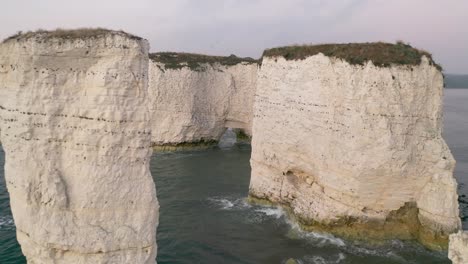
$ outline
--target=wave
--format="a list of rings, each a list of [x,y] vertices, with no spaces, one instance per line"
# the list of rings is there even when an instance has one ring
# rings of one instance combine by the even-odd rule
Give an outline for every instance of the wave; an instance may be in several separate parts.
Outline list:
[[[342,253],[337,253],[339,254],[336,254],[324,257],[325,256],[305,256],[302,258],[297,259],[291,258],[285,261],[282,262],[286,264],[292,263],[299,264],[337,264],[342,263],[342,261],[346,259],[346,255]]]
[[[15,227],[13,218],[10,216],[0,216],[0,230],[11,230],[12,228],[14,229]]]
[[[288,232],[286,236],[291,239],[304,239],[317,246],[321,246],[332,245],[340,247],[345,247],[345,241],[330,234],[315,232],[304,231],[297,223],[289,218],[283,208],[276,206],[252,205],[248,203],[246,198],[220,197],[207,198],[210,203],[214,204],[223,210],[246,210],[246,221],[253,223],[261,223],[269,219],[274,219],[276,220],[281,219],[281,223],[288,225]]]
[[[234,203],[227,199],[221,198],[209,198],[208,200],[213,203],[220,206],[222,210],[223,209],[232,209],[234,207]]]
[[[250,208],[253,206],[248,203],[246,198],[242,198],[222,197],[212,197],[207,199],[210,203],[215,205],[219,207],[223,210],[236,210],[234,209],[241,210]]]
[[[320,264],[335,264],[342,263],[342,261],[346,259],[346,258],[345,254],[341,253],[339,253],[335,256],[330,256],[326,258],[321,256],[319,256],[305,257],[304,259],[307,263]]]
[[[285,222],[290,228],[288,232],[287,237],[294,239],[303,239],[307,241],[315,246],[322,247],[329,245],[332,245],[338,247],[345,247],[346,245],[345,241],[331,234],[327,233],[308,231],[303,230],[296,221],[293,220],[286,216]]]
[[[263,208],[257,209],[254,211],[259,212],[265,214],[266,216],[270,216],[276,218],[276,219],[280,219],[281,217],[285,216],[285,213],[283,209],[279,207],[265,207]]]
[[[370,256],[393,260],[396,263],[414,263],[406,257],[404,257],[407,253],[416,252],[423,254],[429,254],[421,246],[408,242],[404,242],[397,240],[390,241],[384,245],[374,246],[363,244],[357,241],[351,241],[345,240],[328,233],[306,231],[302,229],[298,223],[289,217],[283,208],[276,206],[253,205],[248,202],[246,198],[230,197],[213,197],[208,199],[210,204],[214,205],[221,210],[235,211],[241,214],[245,222],[252,224],[268,224],[267,221],[273,221],[280,225],[278,230],[282,230],[287,238],[294,240],[302,240],[309,244],[313,248],[327,248],[331,250],[337,250],[336,254],[325,256],[316,255],[312,256],[308,255],[294,260],[297,264],[326,264],[345,263],[347,258]],[[437,258],[444,258],[436,254],[430,254]]]

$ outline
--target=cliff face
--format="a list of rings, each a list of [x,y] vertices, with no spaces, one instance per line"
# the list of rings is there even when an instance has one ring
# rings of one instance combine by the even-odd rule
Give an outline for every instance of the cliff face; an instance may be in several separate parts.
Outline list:
[[[254,63],[240,63],[233,65],[212,64],[206,63],[202,64],[196,69],[188,67],[170,68],[163,63],[155,61],[150,61],[149,72],[149,78],[150,96],[152,101],[151,108],[153,114],[152,131],[152,141],[154,145],[176,145],[182,143],[210,142],[219,140],[227,127],[242,129],[246,134],[251,135],[253,99],[255,90],[258,65]]]
[[[147,99],[148,42],[119,32],[102,32],[94,34],[87,31],[84,38],[79,37],[84,32],[70,31],[58,36],[48,32],[30,34],[9,40],[0,45],[0,121],[1,140],[6,154],[5,175],[11,199],[11,207],[17,229],[17,238],[29,263],[154,263],[156,255],[155,233],[158,220],[158,205],[153,181],[149,169],[149,163],[152,150],[150,146],[150,116]]]
[[[446,247],[449,234],[461,228],[458,215],[457,184],[452,174],[455,162],[441,135],[443,78],[441,72],[424,56],[420,64],[378,67],[369,62],[362,65],[352,65],[345,61],[320,54],[298,60],[287,60],[282,57],[265,57],[259,75],[254,107],[250,194],[254,198],[264,199],[290,207],[301,224],[306,228],[323,230],[350,237],[377,239],[395,238],[408,239],[416,238],[432,248]]]
[[[464,231],[460,231],[460,232],[450,235],[449,252],[449,258],[452,260],[453,264],[463,264],[468,263],[468,232]]]

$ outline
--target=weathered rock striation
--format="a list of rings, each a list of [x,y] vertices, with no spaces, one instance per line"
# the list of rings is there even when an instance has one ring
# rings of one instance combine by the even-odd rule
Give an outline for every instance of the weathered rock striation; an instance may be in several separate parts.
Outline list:
[[[152,141],[155,146],[176,146],[200,144],[207,144],[218,141],[227,128],[237,128],[243,130],[247,135],[251,135],[253,100],[255,91],[258,67],[257,61],[250,59],[244,59],[233,56],[229,57],[219,57],[182,53],[156,53],[150,55],[149,77],[150,97],[152,101],[151,108],[153,113],[152,132]]]
[[[33,32],[15,36],[0,44],[0,123],[1,139],[6,155],[5,176],[11,199],[11,207],[17,229],[17,238],[29,263],[155,263],[156,249],[155,237],[158,220],[158,204],[154,185],[149,168],[151,152],[150,113],[148,109],[148,41],[121,32],[102,30],[83,29],[71,31]]]
[[[376,240],[397,238],[404,239],[418,239],[431,248],[446,248],[449,234],[457,231],[460,227],[457,197],[457,184],[452,174],[455,162],[441,135],[442,127],[442,111],[443,77],[438,67],[428,54],[401,43],[397,44],[374,43],[369,44],[329,45],[279,48],[265,51],[257,83],[254,107],[253,134],[252,144],[250,196],[286,206],[306,229],[322,230],[348,237]]]
[[[458,233],[450,235],[449,249],[449,253],[448,254],[450,259],[452,260],[453,264],[464,264],[468,263],[468,232],[466,231],[459,231]]]

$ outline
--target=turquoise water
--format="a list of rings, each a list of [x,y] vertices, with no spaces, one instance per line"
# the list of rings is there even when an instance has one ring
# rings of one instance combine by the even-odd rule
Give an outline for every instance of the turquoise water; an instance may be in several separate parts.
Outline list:
[[[415,243],[404,243],[396,240],[382,247],[369,247],[357,244],[325,234],[301,232],[294,224],[289,222],[280,208],[253,206],[246,203],[250,173],[249,159],[251,151],[249,145],[239,145],[229,148],[216,148],[211,150],[173,153],[159,153],[152,156],[151,171],[156,182],[161,209],[160,224],[157,237],[159,249],[157,259],[159,264],[188,263],[248,263],[283,263],[290,258],[295,258],[300,263],[348,263],[357,264],[424,263],[450,263],[446,256],[446,252],[431,252]],[[459,193],[468,195],[468,123],[468,90],[446,90],[445,130],[444,134],[457,160],[456,176],[459,182]],[[0,263],[25,263],[15,237],[15,230],[9,207],[9,202],[3,175],[4,154],[0,149]],[[465,229],[468,229],[468,206],[466,197],[460,197],[460,203]]]

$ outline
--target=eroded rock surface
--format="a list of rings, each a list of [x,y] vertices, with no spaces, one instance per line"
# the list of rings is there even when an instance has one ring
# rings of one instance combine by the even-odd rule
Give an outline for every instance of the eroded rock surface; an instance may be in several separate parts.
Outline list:
[[[419,65],[396,65],[385,67],[378,67],[369,62],[362,65],[352,65],[343,60],[318,54],[303,59],[287,60],[282,57],[264,57],[258,79],[254,108],[250,195],[254,198],[266,199],[289,207],[305,228],[324,230],[348,237],[376,239],[398,238],[405,239],[418,239],[431,248],[446,248],[449,234],[457,231],[460,227],[457,197],[457,184],[452,174],[455,162],[441,135],[442,119],[443,75],[426,56]]]
[[[151,108],[153,113],[152,132],[152,141],[155,146],[173,146],[185,143],[208,143],[218,141],[227,128],[238,128],[243,130],[246,134],[251,135],[253,100],[255,91],[258,65],[254,63],[240,63],[233,65],[224,65],[217,63],[204,63],[195,69],[188,67],[169,68],[163,63],[156,61],[150,61],[149,72],[149,78],[150,96],[152,101]]]
[[[151,150],[150,115],[148,108],[148,42],[121,32],[106,31],[90,32],[85,30],[65,32],[58,34],[43,32],[8,40],[0,46],[0,121],[1,141],[6,154],[5,175],[19,242],[29,263],[155,263],[156,253],[155,237],[158,218],[158,205],[153,181],[149,169]]]
[[[452,260],[453,264],[464,264],[468,263],[468,232],[466,231],[460,231],[459,233],[453,234],[450,235],[449,250],[449,258]]]

